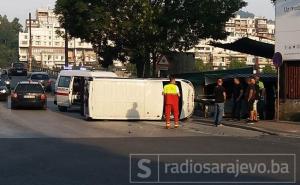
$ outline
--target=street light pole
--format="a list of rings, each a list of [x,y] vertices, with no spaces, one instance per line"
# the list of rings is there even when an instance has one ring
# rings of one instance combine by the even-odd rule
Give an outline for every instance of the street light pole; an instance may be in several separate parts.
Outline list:
[[[29,72],[33,71],[32,70],[32,30],[31,27],[32,29],[31,21],[32,23],[31,17],[31,13],[29,13],[29,58],[28,62],[29,66]]]
[[[280,112],[280,67],[277,67],[277,74],[278,72],[277,76],[278,74],[277,83],[277,112],[276,121],[279,122],[280,120],[280,114],[279,116]]]
[[[68,35],[66,29],[65,32],[65,67],[68,67],[69,66],[68,57]]]

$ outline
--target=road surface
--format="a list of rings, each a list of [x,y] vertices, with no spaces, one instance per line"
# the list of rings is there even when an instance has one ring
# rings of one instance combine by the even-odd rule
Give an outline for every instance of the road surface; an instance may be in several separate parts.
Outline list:
[[[284,138],[266,135],[262,133],[234,128],[222,127],[215,128],[210,124],[198,122],[191,120],[182,123],[181,129],[164,130],[164,123],[147,121],[138,122],[106,121],[96,121],[88,122],[82,119],[77,111],[73,111],[66,113],[59,112],[53,102],[53,97],[49,97],[49,110],[11,110],[9,104],[5,102],[0,103],[0,184],[15,185],[35,185],[83,185],[118,184],[129,184],[129,155],[139,153],[164,154],[168,153],[185,154],[196,154],[247,153],[276,153],[299,154],[300,139]]]

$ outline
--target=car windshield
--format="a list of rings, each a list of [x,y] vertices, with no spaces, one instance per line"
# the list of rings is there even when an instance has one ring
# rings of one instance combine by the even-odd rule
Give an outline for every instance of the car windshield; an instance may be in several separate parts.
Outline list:
[[[25,93],[43,93],[44,91],[41,85],[39,84],[21,84],[17,85],[17,86],[15,90],[15,92],[20,93],[24,92]]]
[[[15,68],[24,68],[26,66],[22,63],[14,63],[13,66]]]
[[[46,74],[32,74],[31,79],[34,80],[49,80],[49,76]]]

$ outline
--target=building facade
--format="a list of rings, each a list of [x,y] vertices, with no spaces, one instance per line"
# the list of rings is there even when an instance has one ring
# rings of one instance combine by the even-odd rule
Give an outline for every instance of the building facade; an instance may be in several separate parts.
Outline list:
[[[57,32],[64,32],[60,25],[58,20],[58,16],[52,10],[48,9],[38,9],[36,12],[36,18],[31,20],[32,46],[32,54],[33,64],[39,67],[48,68],[60,67],[64,65],[65,61],[65,40]],[[74,65],[91,66],[97,62],[97,58],[96,54],[93,50],[92,44],[81,41],[80,39],[70,39],[68,45],[69,48],[68,53],[69,64]],[[30,43],[29,34],[29,20],[26,20],[25,31],[19,33],[19,56],[20,61],[25,62],[29,61],[29,41]]]
[[[214,69],[227,69],[231,61],[244,61],[247,65],[252,66],[257,62],[258,62],[261,71],[266,65],[272,64],[271,60],[246,54],[215,47],[208,44],[214,40],[208,39],[202,40],[193,48],[189,52],[195,53],[195,60],[202,60],[205,64],[212,63]],[[241,18],[238,14],[235,18],[231,18],[226,24],[225,30],[229,33],[229,36],[224,40],[217,42],[226,43],[231,43],[241,38],[246,37],[251,39],[268,43],[274,44],[275,26],[273,22],[268,20],[265,18]]]

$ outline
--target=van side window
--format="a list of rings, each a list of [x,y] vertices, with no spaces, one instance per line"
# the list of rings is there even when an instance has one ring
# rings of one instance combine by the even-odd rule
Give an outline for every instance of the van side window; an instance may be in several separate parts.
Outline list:
[[[58,87],[62,87],[69,88],[70,83],[71,79],[71,77],[63,76],[62,76],[59,78]]]

